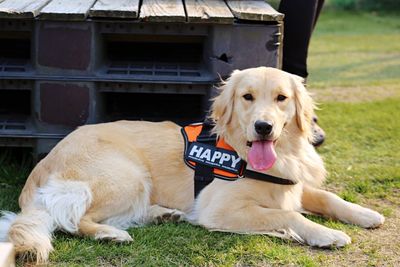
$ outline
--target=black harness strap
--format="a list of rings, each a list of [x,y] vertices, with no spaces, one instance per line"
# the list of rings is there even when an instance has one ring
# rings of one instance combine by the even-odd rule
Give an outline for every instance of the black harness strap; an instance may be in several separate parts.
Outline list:
[[[276,184],[285,185],[294,185],[297,183],[291,180],[278,177],[263,173],[256,172],[251,170],[245,169],[243,175],[244,177],[254,179],[268,182]]]
[[[194,190],[195,198],[200,192],[200,191],[213,181],[214,178],[213,167],[212,167],[197,163],[196,166],[194,176]],[[197,142],[198,142],[214,146],[216,145],[216,141],[217,139],[215,135],[211,135],[211,131],[214,126],[210,120],[206,119],[203,124],[202,130],[200,134],[197,138]]]

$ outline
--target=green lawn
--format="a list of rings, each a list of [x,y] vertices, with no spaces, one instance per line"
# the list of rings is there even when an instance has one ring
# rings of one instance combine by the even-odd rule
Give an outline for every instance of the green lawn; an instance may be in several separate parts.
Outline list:
[[[326,143],[319,149],[329,171],[326,187],[347,199],[373,208],[387,216],[385,225],[378,230],[366,230],[353,226],[312,216],[310,218],[330,227],[343,230],[352,237],[353,243],[344,249],[326,250],[314,249],[291,242],[265,236],[250,236],[211,232],[185,223],[146,226],[129,230],[135,241],[130,244],[115,244],[74,237],[59,232],[55,236],[55,252],[51,254],[50,263],[59,266],[181,266],[223,266],[244,265],[260,266],[279,265],[312,266],[398,266],[400,262],[400,242],[398,236],[400,228],[400,93],[400,18],[363,14],[357,15],[346,13],[328,13],[322,15],[310,49],[310,86],[318,98],[324,95],[318,112],[320,123],[327,133]],[[17,210],[17,196],[29,171],[27,164],[4,154],[0,159],[0,209]],[[364,88],[371,88],[365,98],[356,98]],[[340,91],[339,100],[334,96]]]
[[[335,87],[374,86],[385,86],[398,85],[400,82],[400,17],[386,14],[380,15],[369,13],[326,12],[322,14],[315,31],[311,43],[309,54],[309,68],[311,85],[318,88]]]

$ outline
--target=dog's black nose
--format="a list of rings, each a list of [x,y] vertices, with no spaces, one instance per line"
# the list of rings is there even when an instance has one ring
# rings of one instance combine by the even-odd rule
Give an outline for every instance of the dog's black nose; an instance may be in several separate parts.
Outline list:
[[[266,121],[257,120],[254,125],[255,129],[256,132],[260,135],[265,136],[270,134],[272,130],[273,126],[272,122]]]

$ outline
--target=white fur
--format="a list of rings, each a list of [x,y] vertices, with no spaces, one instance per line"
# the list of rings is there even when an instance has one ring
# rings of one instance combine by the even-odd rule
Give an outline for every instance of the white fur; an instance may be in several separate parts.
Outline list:
[[[8,232],[12,224],[15,220],[17,216],[15,213],[6,211],[1,211],[0,214],[1,215],[0,222],[0,242],[3,242],[8,241]]]
[[[89,187],[85,182],[75,181],[63,181],[51,177],[46,185],[38,189],[35,199],[35,204],[42,206],[46,209],[54,221],[57,228],[72,233],[78,233],[78,225],[82,217],[86,212],[87,208],[90,206],[92,199],[92,195]]]
[[[340,199],[339,201],[341,202],[346,209],[352,211],[345,214],[346,216],[341,215],[342,221],[349,223],[354,223],[364,228],[375,228],[383,224],[385,220],[385,219],[382,215],[377,212],[372,210],[353,203],[350,203]]]
[[[128,242],[133,241],[132,237],[129,234],[129,233],[123,230],[116,229],[112,228],[106,228],[102,230],[97,232],[95,235],[95,239],[98,240],[111,240],[117,242]]]
[[[131,201],[130,205],[128,210],[122,211],[120,214],[107,219],[99,223],[113,226],[119,229],[127,229],[131,227],[140,226],[148,222],[149,220],[148,216],[149,212],[150,204],[151,183],[143,183],[144,190],[143,190],[142,194],[136,196],[132,198],[127,198],[127,201]]]
[[[48,212],[42,209],[30,209],[19,213],[12,225],[9,238],[14,245],[17,251],[26,250],[36,254],[38,262],[42,259],[47,258],[49,253],[53,250],[51,242],[52,238],[52,233],[55,229],[54,221],[51,217]]]
[[[322,226],[320,227],[315,227],[313,231],[309,232],[305,235],[306,243],[310,245],[311,246],[324,248],[334,246],[338,247],[342,247],[351,243],[351,238],[346,234],[344,232],[328,228]]]

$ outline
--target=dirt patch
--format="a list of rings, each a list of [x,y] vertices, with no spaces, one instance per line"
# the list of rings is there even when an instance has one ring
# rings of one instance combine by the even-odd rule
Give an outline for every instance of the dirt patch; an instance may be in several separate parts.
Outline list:
[[[394,97],[400,97],[400,85],[398,86],[386,86],[364,87],[335,87],[323,89],[309,89],[312,94],[317,102],[345,102],[352,103],[363,102],[367,102],[381,100]]]
[[[390,205],[384,201],[369,201],[366,206],[376,210],[381,210],[387,207],[391,208],[393,210],[390,216],[386,217],[385,223],[378,229],[364,229],[358,228],[355,230],[350,232],[346,231],[352,238],[352,243],[346,248],[342,250],[327,250],[323,262],[323,266],[400,266],[400,240],[399,236],[400,228],[400,208]],[[320,251],[310,250],[311,255],[316,257],[321,253]]]

